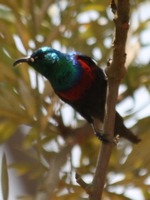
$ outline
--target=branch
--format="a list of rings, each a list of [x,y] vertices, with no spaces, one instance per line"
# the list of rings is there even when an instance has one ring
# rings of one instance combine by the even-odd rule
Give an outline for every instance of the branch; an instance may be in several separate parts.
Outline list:
[[[91,194],[92,192],[92,185],[90,184],[85,183],[79,174],[76,172],[76,182],[85,190],[87,194]]]
[[[127,37],[129,18],[129,0],[118,0],[116,5],[114,0],[112,0],[111,3],[112,12],[114,13],[115,33],[115,35],[113,43],[113,59],[108,62],[106,69],[106,73],[108,77],[107,95],[105,112],[104,127],[104,133],[108,134],[108,138],[109,140],[113,140],[114,136],[114,132],[115,114],[116,113],[115,108],[117,100],[118,92],[118,88],[121,81],[124,76],[125,76],[126,70],[124,66],[126,57],[125,50],[125,46]],[[89,200],[100,200],[101,198],[105,182],[107,170],[110,158],[114,145],[113,143],[102,143],[100,151],[97,162],[96,170],[94,176],[92,185],[93,190],[89,197]]]

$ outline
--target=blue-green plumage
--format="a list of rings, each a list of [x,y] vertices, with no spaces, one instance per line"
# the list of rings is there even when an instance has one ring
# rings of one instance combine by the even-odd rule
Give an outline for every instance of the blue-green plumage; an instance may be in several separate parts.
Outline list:
[[[73,54],[71,54],[67,56],[64,54],[60,52],[49,47],[42,47],[41,49],[34,52],[31,57],[35,58],[40,56],[41,59],[38,60],[38,63],[35,62],[29,62],[29,66],[31,64],[31,66],[41,73],[43,75],[49,80],[56,91],[66,91],[68,90],[78,83],[79,80],[81,79],[83,71],[82,67],[80,67],[80,63],[76,61],[73,60]]]
[[[64,101],[70,105],[86,119],[90,123],[91,123],[98,138],[106,142],[107,140],[104,135],[101,134],[96,130],[93,119],[96,118],[103,122],[104,118],[106,96],[107,80],[103,72],[95,63],[91,58],[80,53],[74,52],[66,54],[60,52],[56,50],[49,47],[42,47],[36,51],[29,57],[19,59],[13,64],[16,65],[22,62],[26,62],[31,66],[37,71],[48,79],[57,95]],[[126,138],[134,143],[137,143],[141,140],[136,136],[128,129],[124,126],[122,117],[116,112],[116,117],[114,135],[119,135]]]

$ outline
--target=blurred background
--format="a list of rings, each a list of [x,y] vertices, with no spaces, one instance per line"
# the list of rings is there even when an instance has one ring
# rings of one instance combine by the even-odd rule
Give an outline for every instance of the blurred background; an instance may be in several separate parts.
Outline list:
[[[96,161],[101,142],[95,137],[90,125],[69,106],[60,101],[53,91],[49,82],[26,64],[22,64],[16,68],[12,67],[13,62],[18,58],[29,55],[35,50],[43,46],[50,46],[65,53],[72,51],[77,51],[94,58],[100,67],[104,69],[108,59],[111,58],[112,49],[111,45],[114,33],[113,15],[109,6],[110,1],[86,0],[21,0],[0,0],[0,144],[1,181],[0,195],[0,199],[6,200],[8,195],[9,200],[19,199],[20,200],[67,200],[83,200],[88,198],[83,189],[76,183],[75,176],[75,171],[77,171],[87,183],[91,182],[95,169]],[[149,154],[150,130],[150,11],[150,2],[147,0],[131,0],[130,17],[130,27],[126,49],[127,55],[127,73],[120,87],[117,108],[118,112],[124,117],[126,126],[142,138],[142,142],[137,145],[133,145],[128,141],[124,139],[120,139],[119,143],[113,151],[110,162],[103,196],[103,200],[127,200],[131,199],[139,200],[150,199],[150,158]]]

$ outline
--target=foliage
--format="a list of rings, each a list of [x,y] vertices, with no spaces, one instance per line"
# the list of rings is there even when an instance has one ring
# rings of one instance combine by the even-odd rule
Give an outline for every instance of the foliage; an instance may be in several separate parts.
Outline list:
[[[13,167],[17,170],[18,176],[22,176],[22,187],[26,188],[27,194],[19,199],[56,199],[60,200],[67,199],[86,199],[87,197],[82,188],[76,184],[74,175],[76,170],[86,179],[91,179],[95,168],[97,155],[99,147],[99,141],[95,138],[92,130],[89,125],[71,110],[72,114],[71,120],[67,124],[64,115],[68,107],[58,100],[49,83],[32,69],[24,64],[13,70],[12,65],[13,61],[23,55],[29,54],[36,49],[42,46],[51,46],[61,51],[66,52],[74,50],[83,53],[92,57],[98,62],[99,66],[104,67],[107,61],[111,56],[111,44],[113,36],[113,16],[109,7],[109,1],[71,0],[56,1],[52,0],[33,1],[25,0],[0,0],[0,52],[1,56],[0,63],[0,143],[6,145],[15,161],[9,167]],[[150,118],[146,112],[145,116],[142,111],[149,109],[148,105],[149,101],[143,105],[144,98],[149,97],[150,85],[150,74],[149,61],[142,52],[150,47],[150,41],[145,42],[142,36],[148,32],[149,20],[148,16],[143,19],[142,14],[142,9],[146,8],[149,3],[149,1],[131,1],[131,24],[129,35],[127,50],[127,63],[128,71],[126,77],[123,81],[122,85],[125,89],[120,95],[118,100],[124,111],[122,113],[128,121],[136,123],[132,130],[142,138],[142,142],[134,146],[127,141],[121,139],[118,146],[115,148],[111,158],[103,198],[114,199],[128,199],[125,194],[131,186],[140,189],[146,200],[149,195],[149,181],[146,185],[150,172],[149,151],[149,137],[150,131],[149,122]],[[137,96],[141,88],[145,91],[140,96]],[[122,177],[122,180],[113,180],[115,176]],[[140,97],[141,104],[137,105]],[[132,103],[127,105],[129,99]],[[144,55],[144,59],[140,56]],[[30,190],[32,183],[32,190]]]

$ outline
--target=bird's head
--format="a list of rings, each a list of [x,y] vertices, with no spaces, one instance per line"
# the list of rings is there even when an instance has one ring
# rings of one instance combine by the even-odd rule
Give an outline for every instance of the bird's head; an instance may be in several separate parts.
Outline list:
[[[24,57],[17,60],[13,63],[13,66],[15,66],[22,63],[26,63],[31,66],[37,71],[46,77],[49,72],[53,70],[53,66],[57,64],[61,58],[62,54],[61,56],[62,53],[52,48],[48,47],[44,47],[40,48],[34,52],[33,52],[31,56],[27,57]]]

